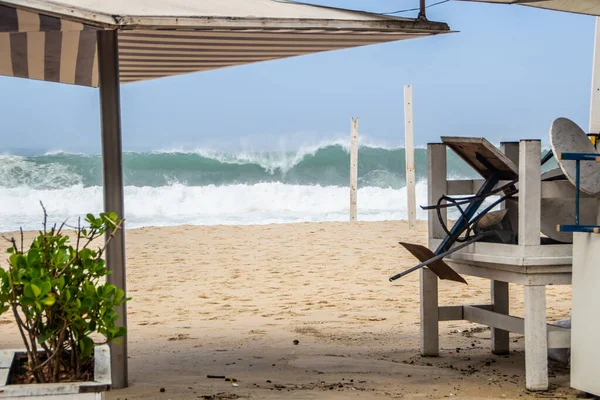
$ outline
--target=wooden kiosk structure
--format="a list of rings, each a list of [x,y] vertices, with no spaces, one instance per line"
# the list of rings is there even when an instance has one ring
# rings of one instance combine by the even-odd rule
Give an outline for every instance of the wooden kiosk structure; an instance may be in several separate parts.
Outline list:
[[[477,242],[448,256],[444,261],[459,274],[489,279],[491,290],[490,304],[438,306],[438,278],[431,270],[424,268],[420,270],[421,353],[425,356],[437,356],[439,352],[438,322],[442,321],[468,320],[492,327],[492,353],[506,355],[509,351],[509,332],[525,333],[526,387],[530,390],[546,390],[548,386],[547,348],[570,348],[570,329],[546,324],[546,285],[562,285],[571,283],[572,244],[541,244],[541,200],[565,195],[560,185],[572,185],[566,181],[542,181],[540,160],[541,145],[539,140],[523,140],[519,143],[502,143],[502,152],[482,138],[442,138],[443,144],[428,144],[428,202],[433,205],[443,195],[468,195],[476,193],[484,180],[448,180],[446,162],[447,146],[477,169],[477,165],[468,157],[476,152],[474,147],[502,163],[508,176],[512,173],[518,177],[518,202],[507,202],[504,206],[509,208],[518,231],[518,244],[509,244]],[[524,285],[524,318],[509,315],[509,283]],[[428,221],[428,246],[432,251],[436,249],[446,235],[435,211],[430,209]],[[447,218],[446,208],[441,210],[443,221]]]

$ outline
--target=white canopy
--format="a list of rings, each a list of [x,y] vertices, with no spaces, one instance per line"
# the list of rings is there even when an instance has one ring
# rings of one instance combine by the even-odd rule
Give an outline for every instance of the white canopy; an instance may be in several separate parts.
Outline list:
[[[512,4],[516,4],[547,9],[582,14],[600,16],[600,0],[464,0],[467,1],[474,1],[491,3]]]
[[[124,83],[331,50],[420,37],[449,32],[447,24],[302,4],[278,0],[8,0],[0,0],[0,75],[4,75],[89,86],[98,87],[98,55],[96,41],[96,30],[118,30],[120,82]]]

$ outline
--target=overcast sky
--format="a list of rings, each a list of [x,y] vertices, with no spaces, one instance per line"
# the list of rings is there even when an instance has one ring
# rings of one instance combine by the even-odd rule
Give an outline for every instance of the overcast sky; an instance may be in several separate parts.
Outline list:
[[[437,140],[440,135],[484,136],[496,142],[521,138],[539,138],[547,141],[547,131],[553,119],[561,116],[572,118],[587,131],[593,47],[594,18],[518,6],[492,5],[451,1],[428,9],[428,19],[447,22],[458,33],[325,53],[131,84],[122,86],[123,143],[126,150],[150,150],[241,147],[256,150],[275,147],[288,148],[349,136],[350,116],[360,117],[360,134],[373,143],[396,145],[403,143],[403,85],[413,84],[416,144],[421,145]],[[99,130],[98,91],[94,89],[12,78],[0,77],[0,152],[57,150],[99,152]],[[339,1],[323,0],[318,3],[379,12],[386,12],[417,6],[418,0]]]

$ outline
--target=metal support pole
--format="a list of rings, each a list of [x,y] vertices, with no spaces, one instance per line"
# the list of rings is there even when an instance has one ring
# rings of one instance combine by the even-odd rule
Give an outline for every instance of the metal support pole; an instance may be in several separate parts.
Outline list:
[[[425,0],[420,0],[420,5],[419,9],[420,9],[418,16],[418,19],[426,19],[426,4]]]
[[[351,135],[350,158],[350,221],[356,221],[357,217],[357,196],[358,154],[358,118],[351,118]]]
[[[122,161],[120,106],[119,69],[118,60],[118,35],[116,30],[103,30],[97,32],[98,46],[99,85],[101,112],[103,181],[105,212],[116,212],[119,218],[124,218],[124,195]],[[107,277],[108,281],[126,292],[125,249],[125,231],[123,225],[123,230],[108,244],[106,251],[107,266],[113,272]],[[111,359],[112,388],[117,389],[127,387],[128,381],[127,336],[120,338],[121,344],[110,343]],[[126,305],[122,304],[117,310],[119,315],[118,325],[127,327]]]
[[[405,126],[405,157],[406,165],[405,169],[407,193],[408,219],[409,228],[413,229],[416,225],[416,205],[415,182],[414,140],[413,108],[412,93],[412,85],[408,85],[404,87],[404,104]]]

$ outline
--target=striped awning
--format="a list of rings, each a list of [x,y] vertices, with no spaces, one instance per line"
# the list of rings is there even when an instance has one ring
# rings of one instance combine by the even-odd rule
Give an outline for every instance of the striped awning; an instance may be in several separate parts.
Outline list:
[[[450,32],[448,26],[442,23],[393,17],[271,0],[198,0],[194,1],[168,0],[136,0],[95,2],[91,0],[78,0],[79,7],[61,1],[52,3],[41,0],[16,0],[9,2],[0,0],[0,75],[11,76],[94,87],[98,87],[96,32],[103,29],[118,29],[120,80],[125,83],[207,70],[332,50],[421,37]],[[254,3],[255,14],[244,16],[239,13],[251,11]],[[265,9],[266,16],[257,17],[261,6]],[[109,13],[111,4],[115,5],[117,13]],[[136,2],[140,6],[138,14],[134,14]],[[118,11],[129,14],[119,16]],[[103,8],[95,11],[94,6]]]

